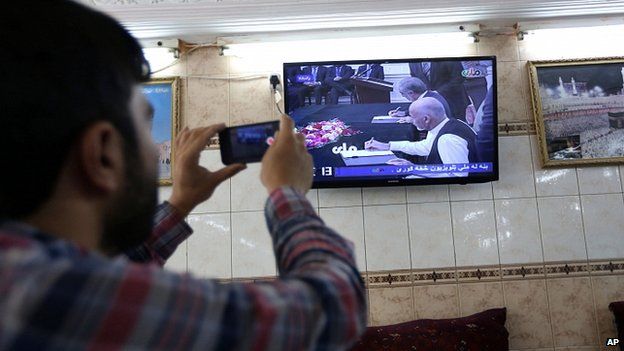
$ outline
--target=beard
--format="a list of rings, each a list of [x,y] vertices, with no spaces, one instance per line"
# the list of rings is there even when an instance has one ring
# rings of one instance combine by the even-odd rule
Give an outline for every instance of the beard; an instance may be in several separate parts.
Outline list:
[[[137,247],[148,239],[152,231],[157,199],[157,177],[148,173],[143,165],[136,152],[126,152],[125,159],[127,167],[125,183],[118,195],[111,205],[104,220],[103,226],[104,230],[100,243],[101,250],[108,255],[116,255]]]

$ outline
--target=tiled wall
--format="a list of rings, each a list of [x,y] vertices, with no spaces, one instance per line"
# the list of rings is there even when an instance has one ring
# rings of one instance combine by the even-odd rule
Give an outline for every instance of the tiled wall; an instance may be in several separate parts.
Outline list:
[[[598,350],[607,337],[616,337],[607,305],[611,301],[624,299],[624,167],[589,167],[545,170],[539,167],[536,138],[528,132],[532,118],[525,60],[564,57],[610,56],[624,53],[623,45],[597,46],[592,44],[546,47],[504,36],[484,39],[479,43],[432,49],[413,56],[498,55],[498,65],[501,180],[493,183],[470,185],[313,190],[307,195],[325,221],[355,243],[358,264],[368,287],[371,325],[401,322],[417,318],[438,318],[468,315],[489,307],[507,306],[511,349]],[[208,202],[198,207],[188,219],[196,233],[175,254],[167,265],[171,269],[191,272],[198,276],[225,279],[271,279],[277,272],[262,210],[266,194],[259,181],[259,165],[251,164],[247,170],[222,185]],[[277,118],[266,79],[236,80],[241,76],[279,72],[281,63],[218,56],[216,48],[196,50],[163,75],[182,75],[182,125],[194,127],[219,122],[233,124]],[[218,150],[209,150],[202,153],[201,163],[210,168],[221,167]],[[161,187],[161,197],[165,200],[170,189]]]

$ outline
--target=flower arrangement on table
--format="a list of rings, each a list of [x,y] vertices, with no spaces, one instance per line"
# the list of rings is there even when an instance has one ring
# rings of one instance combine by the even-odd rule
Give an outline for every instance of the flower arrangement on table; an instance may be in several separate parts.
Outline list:
[[[327,121],[311,122],[304,127],[297,128],[297,132],[303,134],[305,137],[305,144],[308,149],[319,148],[331,143],[335,142],[342,136],[350,136],[362,133],[363,132],[351,128],[338,118],[335,118]]]

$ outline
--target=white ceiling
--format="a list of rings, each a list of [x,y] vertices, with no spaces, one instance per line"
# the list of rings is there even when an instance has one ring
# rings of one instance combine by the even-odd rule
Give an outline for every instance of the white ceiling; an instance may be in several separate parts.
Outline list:
[[[492,22],[513,24],[517,21],[543,20],[552,18],[591,17],[608,17],[624,23],[624,0],[407,0],[199,0],[77,0],[108,13],[119,20],[138,38],[178,38],[190,40],[220,36],[284,31],[402,26],[484,23]]]

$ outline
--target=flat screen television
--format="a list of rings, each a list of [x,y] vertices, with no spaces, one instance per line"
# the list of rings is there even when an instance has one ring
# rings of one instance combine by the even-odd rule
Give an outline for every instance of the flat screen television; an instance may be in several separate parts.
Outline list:
[[[493,56],[474,57],[310,62],[283,63],[285,110],[293,119],[299,132],[305,135],[306,145],[314,160],[314,187],[317,188],[489,182],[498,179],[496,60]]]

